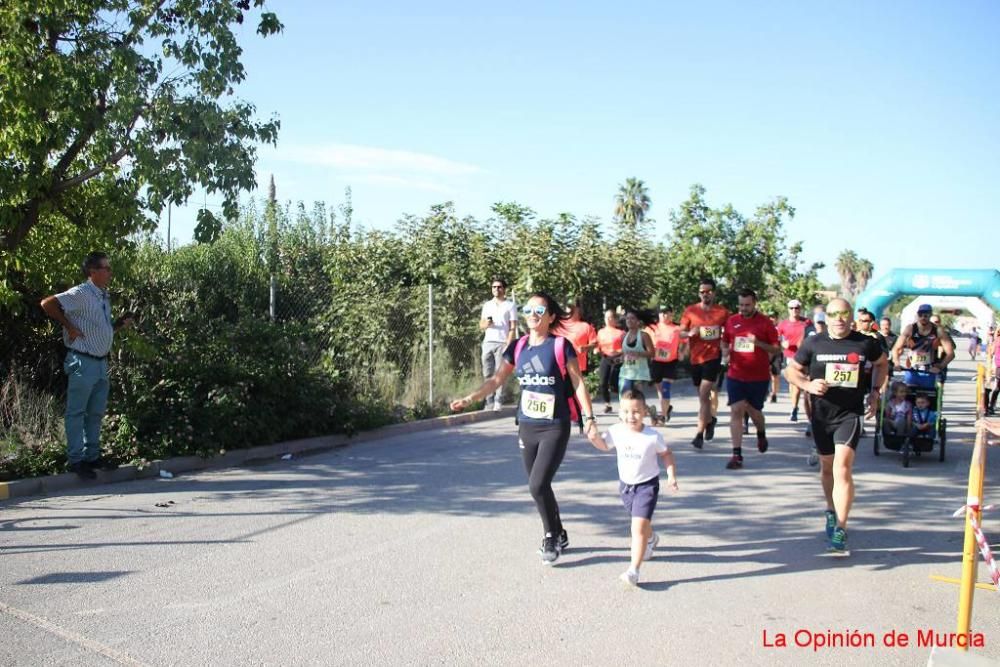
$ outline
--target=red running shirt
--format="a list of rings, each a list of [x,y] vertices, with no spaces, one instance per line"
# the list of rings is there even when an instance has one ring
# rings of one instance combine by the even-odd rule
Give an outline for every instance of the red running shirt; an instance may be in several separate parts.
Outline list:
[[[678,354],[681,341],[680,334],[680,326],[673,324],[666,324],[658,322],[656,324],[649,326],[645,329],[652,339],[654,344],[654,354],[653,361],[664,363],[672,362],[678,360]]]
[[[681,317],[681,328],[686,331],[696,328],[695,334],[689,338],[690,354],[690,360],[692,364],[701,364],[721,356],[721,333],[729,315],[728,309],[716,303],[707,310],[699,303],[687,307]]]
[[[744,382],[770,381],[770,354],[755,344],[757,340],[772,345],[778,345],[778,334],[775,327],[767,316],[757,311],[750,319],[737,314],[728,318],[723,334],[723,338],[730,349],[730,357],[727,377]]]
[[[778,334],[788,342],[788,347],[783,349],[783,353],[786,358],[793,358],[803,340],[806,328],[812,324],[811,320],[807,319],[803,319],[795,320],[787,319],[780,322],[777,327]]]

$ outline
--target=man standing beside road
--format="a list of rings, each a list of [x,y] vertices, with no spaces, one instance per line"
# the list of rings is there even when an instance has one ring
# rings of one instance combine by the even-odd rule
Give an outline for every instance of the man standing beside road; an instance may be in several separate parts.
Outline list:
[[[516,304],[506,299],[507,283],[498,276],[494,276],[491,282],[493,298],[482,305],[479,327],[484,331],[481,356],[484,379],[493,377],[502,364],[502,354],[516,336],[517,315]],[[492,409],[498,411],[502,409],[503,401],[503,386],[501,385],[492,396],[486,396],[484,410]]]
[[[65,420],[69,469],[83,479],[96,479],[96,469],[113,470],[118,466],[103,456],[100,447],[100,432],[109,394],[108,359],[115,332],[132,324],[132,316],[127,314],[115,321],[112,320],[110,299],[107,289],[111,276],[111,263],[104,252],[92,252],[85,258],[82,269],[88,280],[64,292],[44,298],[40,304],[46,314],[63,327],[63,344],[68,348],[63,368],[68,377]]]
[[[769,448],[765,432],[765,420],[762,412],[770,384],[770,356],[780,351],[777,330],[768,317],[757,311],[757,296],[753,290],[745,289],[738,293],[738,313],[728,318],[723,334],[721,345],[723,362],[728,361],[727,384],[728,402],[731,410],[730,421],[733,454],[726,469],[741,469],[743,464],[742,445],[744,414],[749,414],[756,428],[758,452],[763,453]]]
[[[865,414],[874,416],[878,403],[878,398],[887,367],[887,359],[878,342],[873,338],[851,330],[853,310],[850,303],[840,298],[831,301],[826,308],[827,333],[807,337],[788,366],[787,380],[812,395],[812,428],[813,438],[820,455],[822,486],[826,502],[826,534],[829,540],[829,550],[835,555],[848,555],[846,526],[854,497],[852,468]],[[862,376],[867,362],[872,364],[871,390],[866,397]]]
[[[787,319],[780,322],[776,328],[781,340],[781,346],[786,364],[788,360],[794,357],[805,336],[805,329],[813,324],[811,320],[801,315],[802,305],[798,299],[792,299],[787,304],[789,315]],[[790,395],[792,406],[790,421],[794,422],[798,421],[798,416],[800,389],[794,385],[790,385]],[[809,408],[808,401],[804,401],[807,420],[809,416]]]
[[[698,431],[691,445],[700,450],[704,442],[713,440],[717,417],[712,414],[712,393],[721,374],[721,341],[722,329],[729,316],[728,309],[715,303],[716,282],[710,278],[702,278],[699,283],[699,303],[688,306],[682,314],[680,326],[682,339],[687,339],[689,344],[692,382],[698,391],[699,399]]]

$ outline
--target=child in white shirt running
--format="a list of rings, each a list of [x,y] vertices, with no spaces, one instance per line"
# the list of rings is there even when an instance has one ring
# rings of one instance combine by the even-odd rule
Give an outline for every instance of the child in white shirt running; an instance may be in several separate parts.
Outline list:
[[[658,499],[660,467],[657,457],[661,458],[667,473],[667,486],[675,492],[678,487],[675,476],[675,458],[660,433],[643,424],[647,412],[645,399],[641,391],[627,390],[620,396],[620,415],[621,423],[613,425],[603,436],[595,429],[590,431],[589,439],[596,448],[605,451],[616,450],[619,471],[621,500],[631,516],[631,563],[629,569],[619,577],[626,583],[632,586],[638,585],[641,562],[651,558],[659,537],[652,530],[651,519]]]

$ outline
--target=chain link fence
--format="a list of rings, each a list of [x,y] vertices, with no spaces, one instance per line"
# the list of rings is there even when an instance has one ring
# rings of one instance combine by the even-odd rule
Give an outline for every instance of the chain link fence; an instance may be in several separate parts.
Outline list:
[[[377,299],[354,300],[343,294],[300,294],[273,284],[270,294],[269,315],[276,323],[295,322],[306,326],[311,335],[298,341],[303,355],[313,364],[334,373],[345,374],[357,392],[390,404],[410,408],[441,403],[469,391],[482,380],[481,349],[482,334],[478,326],[482,302],[464,293],[432,285],[386,286]]]

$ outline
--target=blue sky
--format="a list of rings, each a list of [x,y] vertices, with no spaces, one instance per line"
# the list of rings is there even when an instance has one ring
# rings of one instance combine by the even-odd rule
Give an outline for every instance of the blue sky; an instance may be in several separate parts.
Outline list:
[[[459,213],[487,219],[494,201],[516,201],[547,217],[561,212],[610,218],[617,186],[633,175],[648,185],[658,238],[668,233],[668,212],[686,198],[692,183],[704,184],[711,205],[732,204],[745,213],[782,194],[798,211],[786,228],[788,239],[804,241],[805,259],[829,264],[820,277],[834,282],[833,259],[846,247],[873,261],[877,276],[893,267],[995,267],[998,236],[994,195],[1000,176],[1000,4],[992,1],[839,3],[785,2],[631,3],[446,2],[402,3],[373,0],[350,8],[317,2],[270,3],[286,27],[282,35],[262,40],[247,25],[242,40],[248,78],[238,91],[264,118],[275,113],[283,123],[277,146],[259,149],[260,198],[274,173],[280,201],[341,203],[345,187],[352,187],[356,223],[388,230],[403,213],[422,214],[433,204],[453,200]],[[192,237],[194,206],[173,212],[173,237],[184,243]]]

